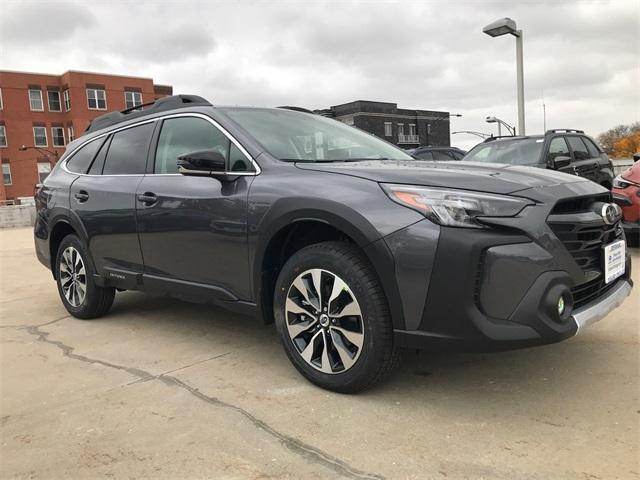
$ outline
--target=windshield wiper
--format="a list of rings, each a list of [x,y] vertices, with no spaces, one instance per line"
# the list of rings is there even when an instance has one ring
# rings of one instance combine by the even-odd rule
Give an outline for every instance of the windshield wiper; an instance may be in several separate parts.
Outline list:
[[[385,157],[369,158],[364,157],[362,158],[356,158],[334,159],[280,159],[280,160],[289,162],[310,163],[326,163],[349,162],[372,161],[385,160],[391,160]]]

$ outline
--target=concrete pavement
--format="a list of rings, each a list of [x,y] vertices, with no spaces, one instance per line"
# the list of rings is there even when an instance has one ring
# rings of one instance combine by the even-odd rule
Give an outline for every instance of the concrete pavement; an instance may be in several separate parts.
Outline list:
[[[401,367],[378,388],[353,397],[326,392],[307,383],[289,363],[278,342],[274,328],[216,308],[129,292],[117,294],[113,310],[101,320],[81,321],[69,317],[60,302],[50,273],[35,260],[30,229],[0,229],[0,477],[5,478],[311,478],[354,478],[621,479],[640,478],[640,364],[639,359],[640,252],[634,251],[636,289],[619,310],[578,336],[560,344],[496,354],[407,353]]]

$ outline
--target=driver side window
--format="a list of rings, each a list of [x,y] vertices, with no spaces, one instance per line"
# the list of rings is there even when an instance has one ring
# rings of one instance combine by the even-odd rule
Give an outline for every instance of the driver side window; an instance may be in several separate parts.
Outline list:
[[[199,151],[209,150],[219,152],[228,163],[231,142],[222,132],[209,122],[201,118],[193,117],[178,117],[164,120],[162,126],[156,150],[154,168],[154,174],[165,174],[178,173],[177,166],[178,157],[183,154]]]

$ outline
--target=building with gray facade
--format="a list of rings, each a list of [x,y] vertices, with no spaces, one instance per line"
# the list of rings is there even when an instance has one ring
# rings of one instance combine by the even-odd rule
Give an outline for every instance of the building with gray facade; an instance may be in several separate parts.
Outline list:
[[[422,146],[450,146],[450,112],[399,108],[396,103],[358,100],[351,102],[334,106],[324,110],[318,110],[317,113],[333,118],[371,133],[399,146],[406,149]]]

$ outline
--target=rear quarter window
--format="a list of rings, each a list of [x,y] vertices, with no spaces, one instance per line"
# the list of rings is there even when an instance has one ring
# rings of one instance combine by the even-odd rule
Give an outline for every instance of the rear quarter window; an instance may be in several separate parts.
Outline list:
[[[66,163],[66,169],[74,173],[85,174],[104,140],[104,138],[99,138],[101,139],[94,140],[83,146],[76,152],[72,156]]]

